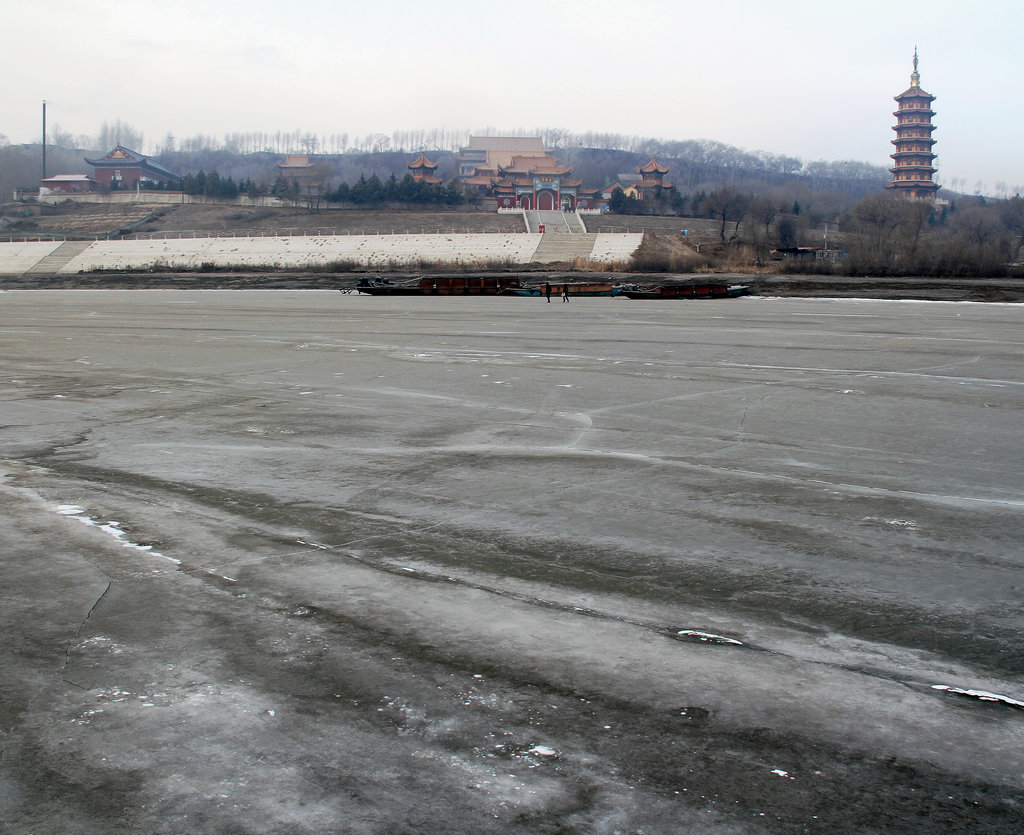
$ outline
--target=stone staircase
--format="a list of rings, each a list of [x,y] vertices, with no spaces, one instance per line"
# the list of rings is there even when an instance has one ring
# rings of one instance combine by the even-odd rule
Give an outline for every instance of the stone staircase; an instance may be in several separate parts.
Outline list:
[[[597,233],[561,234],[546,232],[531,259],[531,263],[571,262],[577,259],[590,259],[597,237]]]
[[[586,231],[578,215],[574,212],[532,210],[524,212],[529,232],[539,232],[542,224],[545,228],[545,234],[586,234]]]
[[[75,257],[83,252],[92,245],[93,241],[65,241],[52,252],[39,261],[25,273],[26,275],[39,274],[55,274]]]

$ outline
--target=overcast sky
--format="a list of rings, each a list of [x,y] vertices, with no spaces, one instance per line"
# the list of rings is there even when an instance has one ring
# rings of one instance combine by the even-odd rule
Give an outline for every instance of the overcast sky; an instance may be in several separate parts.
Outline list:
[[[972,193],[981,180],[989,194],[1004,186],[1024,192],[1024,112],[1019,85],[1024,78],[1024,4],[1002,0],[832,3],[797,0],[518,0],[437,0],[427,3],[410,0],[105,0],[0,1],[1,132],[14,143],[40,140],[42,100],[47,100],[48,125],[76,134],[96,135],[102,123],[121,119],[142,132],[151,153],[169,132],[178,138],[262,130],[357,135],[439,127],[473,130],[555,127],[684,140],[701,138],[813,160],[856,160],[890,166],[894,97],[908,87],[914,46],[919,48],[922,88],[934,95],[939,181]]]

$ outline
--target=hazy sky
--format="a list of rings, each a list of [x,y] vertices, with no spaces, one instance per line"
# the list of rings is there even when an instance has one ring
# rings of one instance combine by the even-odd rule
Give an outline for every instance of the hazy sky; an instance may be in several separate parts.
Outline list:
[[[151,152],[168,132],[183,137],[263,130],[359,135],[436,127],[471,130],[556,127],[675,139],[705,138],[810,160],[852,159],[890,166],[894,97],[908,87],[914,44],[919,48],[922,87],[935,96],[939,181],[972,193],[982,180],[987,192],[1024,189],[1024,106],[1018,85],[1024,80],[1024,5],[1002,0],[915,2],[764,0],[546,0],[437,0],[427,3],[404,0],[105,0],[0,0],[1,131],[13,142],[39,141],[41,101],[47,100],[48,123],[74,134],[97,134],[101,123],[121,119],[141,131]]]

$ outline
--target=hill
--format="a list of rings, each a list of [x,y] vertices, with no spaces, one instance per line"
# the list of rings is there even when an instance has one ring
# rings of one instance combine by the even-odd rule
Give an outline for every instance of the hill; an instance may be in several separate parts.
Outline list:
[[[34,206],[30,217],[19,217],[8,223],[6,229],[12,233],[80,237],[103,236],[111,234],[138,237],[169,235],[179,236],[302,234],[375,234],[453,232],[508,232],[525,231],[521,215],[500,215],[494,212],[330,209],[314,212],[299,208],[251,207],[211,204],[153,205],[64,203],[56,206]],[[17,211],[23,215],[26,207],[17,205],[5,208]]]

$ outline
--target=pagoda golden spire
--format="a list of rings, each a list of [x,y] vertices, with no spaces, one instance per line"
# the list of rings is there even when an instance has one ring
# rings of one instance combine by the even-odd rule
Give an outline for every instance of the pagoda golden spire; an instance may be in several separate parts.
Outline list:
[[[920,75],[918,71],[918,55],[917,46],[915,45],[913,60],[913,71],[911,75],[911,87],[920,87]]]

